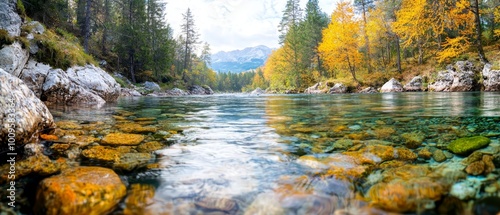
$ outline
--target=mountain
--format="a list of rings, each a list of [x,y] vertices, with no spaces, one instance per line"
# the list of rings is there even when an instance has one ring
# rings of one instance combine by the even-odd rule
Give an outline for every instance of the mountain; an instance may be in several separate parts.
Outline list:
[[[236,50],[227,52],[223,51],[216,53],[211,56],[212,60],[211,67],[214,71],[219,72],[229,72],[238,73],[249,70],[258,68],[263,65],[271,53],[272,49],[266,46],[261,45],[261,46],[252,47],[246,48],[242,50]]]

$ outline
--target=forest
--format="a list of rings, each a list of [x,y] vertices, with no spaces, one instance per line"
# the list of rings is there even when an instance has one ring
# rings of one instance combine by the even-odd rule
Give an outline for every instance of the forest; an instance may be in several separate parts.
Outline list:
[[[494,48],[500,37],[500,2],[496,0],[367,0],[339,1],[332,12],[323,12],[319,6],[318,0],[308,0],[305,8],[300,8],[300,0],[288,0],[278,27],[280,47],[273,52],[264,66],[256,70],[239,74],[227,73],[217,73],[210,68],[210,44],[200,41],[195,22],[195,16],[189,8],[182,14],[183,22],[179,36],[175,39],[173,29],[165,20],[165,9],[168,5],[158,0],[18,0],[18,8],[25,19],[41,20],[51,31],[43,37],[42,51],[37,54],[39,59],[62,68],[84,62],[99,63],[109,71],[121,73],[134,83],[149,81],[159,82],[165,88],[177,87],[182,88],[192,85],[207,85],[220,92],[234,92],[249,91],[258,87],[279,92],[290,90],[299,92],[320,81],[338,81],[354,88],[362,86],[379,86],[392,77],[404,78],[409,74],[417,73],[421,70],[434,70],[456,60],[473,59],[483,63],[488,62],[487,50]],[[60,50],[62,39],[80,44],[82,50]]]
[[[320,10],[317,0],[309,0],[304,11],[300,7],[300,0],[288,0],[279,28],[281,47],[271,55],[263,69],[265,78],[272,89],[277,91],[290,90],[302,90],[320,81],[332,81],[341,82],[353,88],[364,86],[379,87],[392,77],[405,78],[410,75],[416,75],[426,70],[431,73],[457,60],[471,60],[480,63],[488,63],[488,58],[483,47],[490,46],[498,52],[494,45],[498,41],[500,34],[500,2],[492,0],[359,0],[338,2],[330,16]],[[493,65],[499,67],[498,62]],[[433,74],[424,74],[432,77]]]

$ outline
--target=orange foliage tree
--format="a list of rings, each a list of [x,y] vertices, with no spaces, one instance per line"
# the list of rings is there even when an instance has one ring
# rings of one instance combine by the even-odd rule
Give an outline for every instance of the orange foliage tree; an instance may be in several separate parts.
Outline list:
[[[357,66],[361,64],[362,60],[362,55],[359,50],[360,48],[360,40],[359,36],[360,30],[360,20],[355,15],[353,6],[347,2],[339,2],[331,17],[331,21],[327,28],[323,32],[323,39],[318,48],[318,50],[324,62],[324,64],[330,71],[349,71],[354,80],[358,85],[360,84],[356,77]]]

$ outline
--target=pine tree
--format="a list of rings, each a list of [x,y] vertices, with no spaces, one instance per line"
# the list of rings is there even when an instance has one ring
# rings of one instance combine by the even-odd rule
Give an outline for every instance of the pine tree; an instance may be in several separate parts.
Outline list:
[[[191,70],[191,58],[195,48],[195,45],[199,43],[198,42],[199,35],[196,31],[195,28],[194,19],[190,9],[189,7],[184,15],[183,13],[183,23],[181,26],[183,41],[184,54],[183,52],[184,59],[183,62],[183,68],[181,69],[189,71]]]

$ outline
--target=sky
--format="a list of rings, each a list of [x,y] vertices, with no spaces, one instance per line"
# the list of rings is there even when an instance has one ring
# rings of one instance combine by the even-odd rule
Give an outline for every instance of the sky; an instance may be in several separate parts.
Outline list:
[[[210,44],[211,52],[239,50],[249,47],[260,45],[265,45],[271,48],[278,48],[278,26],[282,16],[287,0],[164,0],[161,2],[167,2],[166,9],[166,20],[174,30],[174,36],[177,38],[181,31],[182,15],[190,8],[194,19],[195,27],[200,35],[200,41],[207,42]],[[331,14],[335,6],[336,0],[319,0],[320,6],[325,13]],[[301,7],[303,10],[308,0],[301,0]]]

